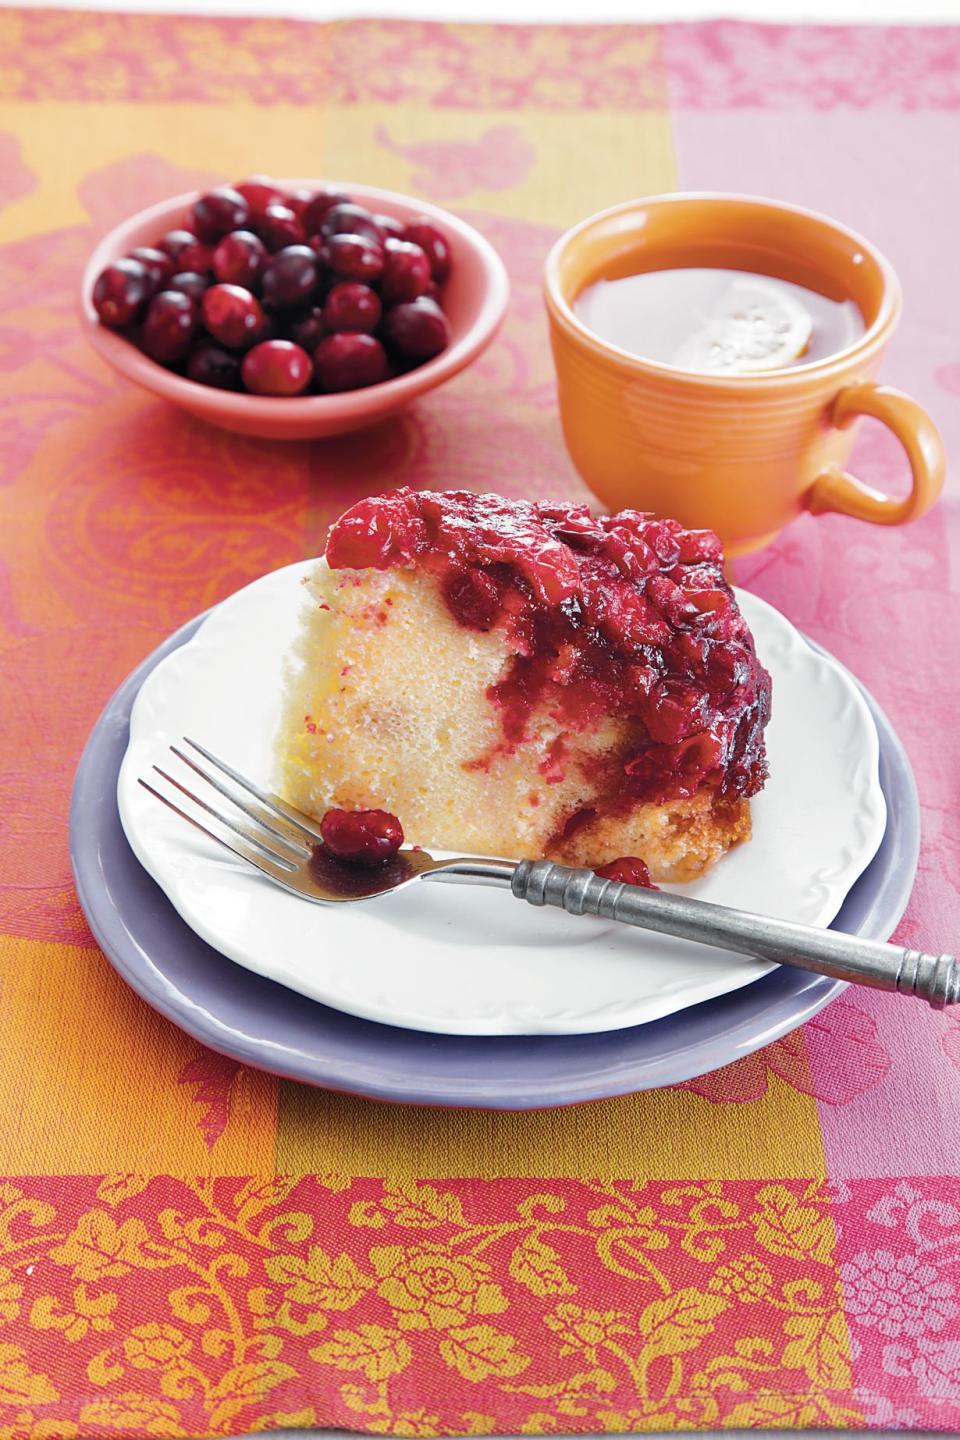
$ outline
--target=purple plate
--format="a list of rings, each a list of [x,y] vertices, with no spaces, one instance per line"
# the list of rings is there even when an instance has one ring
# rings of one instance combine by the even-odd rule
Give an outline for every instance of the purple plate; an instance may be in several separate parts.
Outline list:
[[[127,745],[130,709],[142,682],[160,660],[192,637],[203,616],[182,627],[131,673],[106,706],[84,750],[73,789],[70,826],[71,855],[79,899],[95,937],[118,972],[145,1001],[210,1048],[280,1076],[377,1099],[431,1105],[520,1110],[563,1105],[669,1085],[713,1070],[768,1044],[813,1016],[845,988],[844,983],[784,967],[733,993],[634,1028],[577,1036],[461,1037],[420,1033],[355,1018],[307,999],[237,965],[203,942],[185,923],[131,852],[120,823],[116,795],[119,768]],[[915,784],[905,752],[882,711],[864,690],[880,736],[880,779],[888,810],[887,828],[877,855],[852,888],[831,928],[885,940],[898,923],[911,892],[919,854],[920,822]]]

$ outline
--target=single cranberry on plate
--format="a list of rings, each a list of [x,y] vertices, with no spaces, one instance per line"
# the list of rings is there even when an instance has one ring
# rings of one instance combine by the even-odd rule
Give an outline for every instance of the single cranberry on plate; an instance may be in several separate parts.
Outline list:
[[[176,291],[161,291],[152,300],[147,311],[142,330],[142,347],[146,354],[160,363],[168,364],[177,362],[187,355],[199,328],[199,312],[196,303],[183,293]]]
[[[174,273],[166,283],[164,289],[178,291],[188,296],[199,305],[205,292],[212,282],[207,276],[192,271]]]
[[[275,252],[287,246],[303,244],[305,239],[305,233],[302,225],[292,208],[281,202],[273,202],[268,205],[260,216],[256,217],[255,228],[269,250]]]
[[[385,237],[372,214],[363,207],[348,202],[333,206],[324,217],[321,226],[321,232],[328,237],[340,234],[359,235],[376,245],[382,247]]]
[[[164,252],[154,247],[140,246],[130,252],[129,258],[139,261],[146,269],[149,275],[155,292],[166,287],[166,283],[174,273],[174,260]]]
[[[265,338],[266,318],[259,302],[248,290],[238,286],[220,283],[212,286],[205,292],[202,301],[202,316],[204,326],[214,338],[230,348],[246,348]]]
[[[660,889],[650,879],[648,867],[644,860],[639,857],[628,856],[618,858],[595,870],[596,874],[601,878],[651,889]]]
[[[396,305],[387,311],[381,329],[387,344],[407,360],[425,361],[440,353],[447,346],[450,336],[449,324],[443,311],[433,298],[421,297],[409,302]]]
[[[309,203],[304,208],[300,216],[303,227],[308,236],[320,233],[323,221],[334,207],[351,203],[349,197],[343,192],[321,189],[312,196]]]
[[[368,386],[386,379],[390,370],[385,351],[377,339],[367,334],[342,332],[325,337],[314,351],[314,366],[319,389],[328,392],[340,392]]]
[[[325,245],[326,262],[338,278],[371,283],[380,278],[384,267],[384,253],[381,247],[365,237],[349,233],[339,233],[326,238]]]
[[[213,271],[218,281],[252,288],[258,279],[267,259],[267,250],[262,240],[251,231],[241,229],[229,233],[220,240],[213,253],[212,260]]]
[[[425,293],[432,282],[429,258],[420,247],[410,242],[390,239],[386,242],[381,286],[383,302],[387,306],[414,300]]]
[[[137,260],[122,258],[107,266],[96,279],[92,294],[93,304],[101,321],[110,328],[124,328],[139,318],[153,290],[151,278],[145,266]]]
[[[331,808],[322,818],[320,828],[325,847],[336,858],[349,863],[368,865],[376,865],[391,859],[403,844],[404,834],[399,818],[387,812],[377,809],[350,811]]]
[[[225,390],[238,391],[242,388],[241,373],[241,356],[209,340],[200,340],[190,355],[187,366],[187,377],[198,383]]]
[[[284,203],[284,192],[269,177],[257,175],[239,183],[234,187],[247,203],[252,217],[261,216],[268,205],[276,202]]]
[[[358,282],[345,281],[335,284],[327,295],[323,309],[323,318],[328,332],[350,331],[372,333],[379,322],[382,311],[381,302],[375,291],[368,286]]]
[[[242,380],[248,390],[257,395],[285,397],[299,395],[308,387],[313,375],[313,365],[306,351],[291,341],[276,339],[258,344],[245,354],[242,364]]]
[[[286,327],[288,338],[312,354],[318,344],[329,333],[325,325],[323,306],[312,306],[307,310],[288,318]]]
[[[318,277],[316,256],[308,246],[300,244],[286,247],[276,252],[265,265],[261,279],[263,300],[266,304],[278,308],[298,308],[308,303],[314,292]]]
[[[404,227],[402,238],[419,246],[426,254],[429,261],[432,277],[438,284],[442,284],[449,276],[451,265],[450,247],[446,238],[436,226],[424,219],[417,219]]]
[[[248,203],[238,191],[229,186],[220,186],[200,196],[191,209],[189,219],[200,240],[208,244],[214,244],[230,231],[246,228],[252,212]]]

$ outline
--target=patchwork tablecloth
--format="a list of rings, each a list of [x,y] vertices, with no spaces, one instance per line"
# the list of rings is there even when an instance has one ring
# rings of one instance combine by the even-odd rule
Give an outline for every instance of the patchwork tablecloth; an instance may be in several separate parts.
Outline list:
[[[884,371],[931,409],[953,454],[960,452],[959,201],[960,29],[785,28],[719,23],[674,26],[523,28],[372,22],[329,24],[5,10],[0,27],[0,1171],[0,1437],[201,1436],[281,1425],[333,1425],[398,1434],[841,1425],[958,1428],[960,1395],[960,1021],[912,1003],[850,990],[803,1031],[677,1090],[534,1115],[396,1109],[283,1083],[206,1052],[132,996],[94,945],[72,890],[65,830],[71,780],[86,735],[113,688],[173,627],[266,570],[318,551],[330,518],[367,490],[397,483],[583,495],[560,438],[538,278],[548,243],[578,217],[633,195],[679,188],[735,189],[807,203],[861,229],[888,253],[904,280],[905,316]],[[267,445],[208,429],[113,377],[83,344],[73,315],[79,272],[98,234],[137,207],[183,189],[256,171],[377,182],[455,207],[492,239],[508,263],[514,294],[504,333],[475,367],[389,425],[328,444]],[[833,517],[803,520],[736,573],[852,668],[891,715],[917,770],[926,830],[916,893],[898,935],[910,944],[955,947],[960,914],[959,511],[951,492],[919,525],[888,532]],[[857,456],[863,476],[895,489],[903,461],[882,433],[866,430]]]

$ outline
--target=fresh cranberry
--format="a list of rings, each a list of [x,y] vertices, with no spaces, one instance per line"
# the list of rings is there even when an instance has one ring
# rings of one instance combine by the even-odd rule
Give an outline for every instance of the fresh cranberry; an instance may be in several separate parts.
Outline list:
[[[451,265],[451,258],[449,244],[442,232],[428,220],[418,219],[404,227],[403,238],[419,246],[428,257],[432,278],[441,285],[449,276]]]
[[[273,202],[266,207],[262,214],[256,220],[256,229],[269,251],[274,252],[291,245],[303,244],[305,239],[303,226],[293,210],[283,203]]]
[[[368,286],[354,282],[342,282],[333,286],[326,298],[323,310],[324,322],[329,332],[350,331],[372,333],[379,322],[382,308],[377,294]]]
[[[250,206],[241,193],[229,186],[221,186],[202,195],[194,204],[190,213],[190,221],[199,239],[208,244],[214,244],[230,231],[246,228],[251,216]]]
[[[191,353],[187,365],[187,377],[198,383],[226,390],[237,391],[241,389],[241,360],[239,355],[208,340],[202,340]]]
[[[151,247],[138,247],[130,253],[129,258],[139,261],[146,268],[155,292],[165,287],[174,272],[174,263],[171,257],[161,250]]]
[[[379,809],[348,811],[331,808],[321,819],[320,830],[326,849],[340,860],[363,865],[377,865],[392,858],[403,844],[404,836],[400,821],[396,816]]]
[[[390,238],[400,240],[404,239],[404,226],[402,222],[391,216],[378,212],[373,214],[373,219],[383,234],[386,240]]]
[[[431,282],[430,263],[426,254],[419,246],[406,241],[391,240],[386,243],[382,280],[382,294],[384,305],[389,306],[413,300],[424,294]]]
[[[247,290],[236,285],[219,283],[212,286],[205,292],[202,302],[203,324],[213,337],[230,348],[247,348],[264,338],[266,317],[257,299]]]
[[[330,208],[322,220],[321,231],[324,236],[329,237],[340,234],[359,235],[378,247],[382,247],[385,238],[373,215],[363,207],[350,203],[341,203]]]
[[[642,858],[629,856],[618,858],[596,869],[595,873],[601,878],[651,889],[659,889],[650,879],[648,867]]]
[[[242,380],[247,389],[255,394],[267,396],[295,396],[303,393],[310,383],[313,373],[313,367],[309,354],[298,345],[286,340],[278,339],[259,343],[247,352],[242,361]]]
[[[341,192],[322,189],[315,193],[300,215],[304,230],[309,237],[320,233],[323,222],[329,212],[336,206],[351,203],[348,196]]]
[[[212,282],[204,275],[189,271],[175,273],[166,283],[165,289],[177,291],[186,295],[199,305],[204,293]]]
[[[189,246],[197,243],[197,236],[191,231],[181,227],[165,233],[157,243],[156,247],[171,257],[176,264],[183,250]]]
[[[327,392],[352,390],[377,383],[387,378],[389,368],[386,355],[380,342],[368,334],[343,332],[329,336],[322,340],[314,352],[314,364],[319,388]]]
[[[227,234],[218,243],[212,257],[212,267],[218,281],[252,288],[258,279],[267,257],[266,248],[262,240],[251,231],[240,229]]]
[[[239,183],[234,187],[247,203],[252,217],[261,216],[268,205],[276,202],[283,203],[284,199],[283,191],[268,177],[258,175]]]
[[[376,282],[382,273],[384,264],[384,251],[369,239],[353,234],[342,233],[331,236],[325,242],[326,261],[338,278],[369,283]]]
[[[284,194],[283,201],[295,213],[302,226],[305,213],[314,198],[315,192],[307,187],[295,187]]]
[[[387,344],[409,360],[424,361],[440,353],[449,344],[450,330],[446,316],[434,300],[422,297],[410,302],[393,306],[385,315],[382,328]]]
[[[145,353],[158,362],[167,364],[182,360],[188,352],[199,328],[199,315],[196,303],[179,291],[160,291],[151,302],[143,324],[142,345]]]
[[[315,289],[317,280],[317,260],[312,250],[307,245],[293,245],[277,251],[265,265],[262,277],[262,294],[265,304],[284,309],[301,307],[309,301]]]
[[[315,306],[289,320],[287,327],[288,338],[311,354],[320,342],[328,333],[324,320],[323,307]]]
[[[93,288],[92,297],[93,304],[102,323],[112,328],[124,328],[139,318],[152,291],[151,278],[145,266],[135,259],[120,259],[105,268],[98,277]]]

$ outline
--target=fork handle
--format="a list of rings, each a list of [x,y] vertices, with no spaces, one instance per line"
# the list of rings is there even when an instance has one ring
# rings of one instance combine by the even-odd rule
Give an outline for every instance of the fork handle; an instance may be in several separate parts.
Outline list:
[[[932,955],[877,941],[772,918],[687,897],[604,879],[591,870],[570,868],[544,860],[519,862],[512,875],[511,887],[513,895],[535,906],[552,905],[575,915],[588,914],[717,947],[727,948],[764,960],[786,964],[847,981],[921,997],[937,1010],[960,1002],[960,964],[952,955]]]

